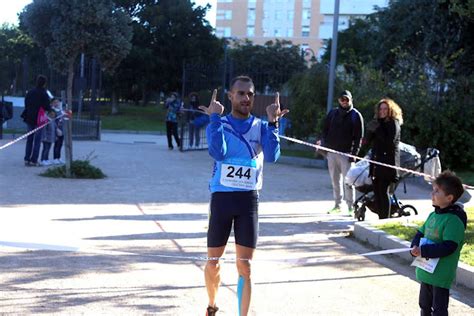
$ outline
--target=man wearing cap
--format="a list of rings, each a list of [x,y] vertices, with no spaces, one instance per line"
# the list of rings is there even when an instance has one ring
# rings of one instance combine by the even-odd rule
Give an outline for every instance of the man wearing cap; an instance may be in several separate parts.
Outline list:
[[[316,144],[344,153],[348,153],[353,155],[357,155],[360,149],[361,143],[364,133],[364,124],[362,115],[354,107],[351,91],[345,90],[340,95],[338,100],[339,104],[338,108],[332,109],[326,116],[322,132],[322,139]],[[353,186],[344,184],[344,177],[354,161],[353,159],[339,154],[328,152],[327,156],[328,168],[332,183],[335,207],[327,213],[337,213],[341,212],[343,196],[347,206],[347,214],[350,216],[352,212],[352,207],[355,197],[355,191]]]

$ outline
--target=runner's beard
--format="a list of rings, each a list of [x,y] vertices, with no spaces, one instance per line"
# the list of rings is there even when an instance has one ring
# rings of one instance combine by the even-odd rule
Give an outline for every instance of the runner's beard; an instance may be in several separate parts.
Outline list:
[[[234,111],[244,117],[249,117],[251,113],[252,108],[252,104],[250,102],[246,102],[244,103],[239,103],[237,107],[234,108]]]

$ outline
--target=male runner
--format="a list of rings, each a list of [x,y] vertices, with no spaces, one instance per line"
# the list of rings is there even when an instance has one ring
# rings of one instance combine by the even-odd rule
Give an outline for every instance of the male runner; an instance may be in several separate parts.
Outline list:
[[[251,295],[251,267],[250,262],[256,247],[258,231],[258,191],[262,186],[262,173],[263,161],[275,162],[280,154],[280,147],[278,133],[278,120],[289,111],[281,110],[279,102],[279,93],[276,94],[275,102],[266,108],[268,123],[261,120],[251,115],[255,94],[255,87],[251,78],[244,76],[238,76],[231,81],[228,97],[232,106],[231,114],[221,117],[224,107],[216,99],[217,90],[214,90],[209,107],[200,106],[210,117],[210,123],[206,130],[210,155],[215,161],[210,186],[211,195],[209,224],[207,240],[208,252],[208,257],[215,258],[222,256],[233,225],[236,245],[237,267],[239,276],[238,289],[239,315],[248,315]],[[209,300],[206,316],[214,316],[218,309],[215,300],[220,283],[220,265],[218,260],[208,260],[205,269],[205,279]]]

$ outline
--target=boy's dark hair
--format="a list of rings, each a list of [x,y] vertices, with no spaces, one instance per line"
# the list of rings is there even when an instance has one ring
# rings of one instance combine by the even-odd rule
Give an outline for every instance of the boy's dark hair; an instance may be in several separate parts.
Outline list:
[[[460,178],[455,175],[455,174],[448,169],[437,176],[433,183],[437,184],[441,188],[446,195],[453,195],[453,199],[452,203],[454,203],[461,197],[464,192],[463,185]]]
[[[45,88],[47,81],[47,80],[46,76],[42,75],[38,75],[36,82],[36,87],[39,88]]]
[[[255,91],[255,86],[252,79],[249,76],[241,75],[233,78],[230,83],[230,87],[229,90],[233,90],[232,89],[234,85],[237,81],[241,81],[251,83]]]

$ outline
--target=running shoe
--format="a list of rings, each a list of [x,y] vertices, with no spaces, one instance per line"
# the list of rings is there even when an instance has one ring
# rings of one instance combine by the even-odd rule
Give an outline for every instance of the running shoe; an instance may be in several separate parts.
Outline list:
[[[206,316],[215,316],[216,314],[219,309],[217,306],[213,306],[215,307],[208,306],[206,312]]]
[[[340,213],[341,211],[340,207],[336,206],[335,207],[328,211],[327,214],[333,214]]]

